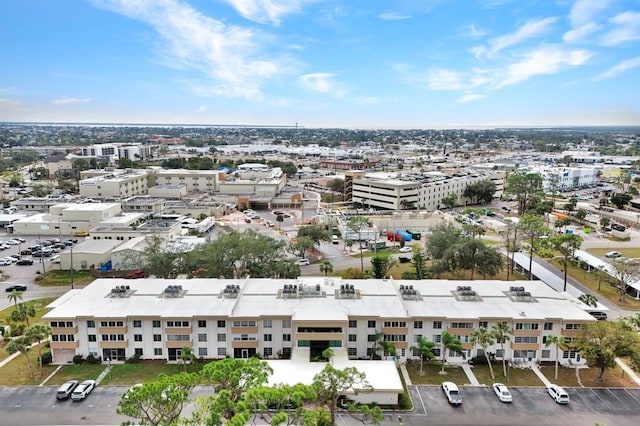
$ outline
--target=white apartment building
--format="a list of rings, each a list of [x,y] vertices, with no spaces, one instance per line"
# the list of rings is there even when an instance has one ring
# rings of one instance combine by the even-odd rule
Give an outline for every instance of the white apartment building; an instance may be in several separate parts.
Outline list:
[[[99,279],[81,290],[72,290],[49,306],[51,310],[42,318],[52,327],[51,350],[54,363],[68,363],[77,354],[98,356],[121,362],[137,353],[143,359],[179,361],[183,347],[191,347],[197,356],[210,359],[227,357],[244,358],[259,354],[266,359],[290,358],[292,351],[302,351],[311,358],[329,347],[348,353],[349,360],[370,360],[376,333],[382,333],[396,348],[399,362],[419,356],[410,349],[421,336],[439,344],[444,329],[459,337],[467,358],[483,353],[469,341],[471,333],[480,326],[490,329],[499,322],[507,323],[512,332],[502,351],[500,343],[491,346],[488,351],[498,359],[537,361],[555,361],[556,349],[545,345],[548,335],[576,337],[584,324],[595,321],[571,295],[556,292],[541,281],[463,281],[429,280],[414,281],[382,280],[343,280],[337,277],[300,277],[292,280],[258,279],[147,279],[129,280]],[[584,362],[576,352],[560,351],[562,362]],[[452,353],[447,356],[448,362],[461,362],[464,358]]]
[[[147,195],[149,186],[148,181],[148,177],[150,170],[138,169],[128,169],[124,171],[120,170],[117,172],[81,179],[79,183],[79,194],[84,197],[94,198],[117,197],[130,197],[138,195]]]
[[[115,163],[121,158],[126,158],[134,161],[138,161],[152,156],[152,145],[137,143],[128,143],[118,144],[109,143],[105,144],[93,144],[82,148],[78,154],[83,157],[98,157],[109,158],[111,163]]]
[[[219,182],[225,178],[226,173],[218,170],[199,170],[177,169],[160,169],[155,171],[150,177],[150,186],[167,186],[182,185],[186,187],[187,193],[210,193],[218,190]]]
[[[593,185],[597,183],[597,175],[599,170],[594,167],[531,167],[528,172],[540,174],[543,178],[543,190],[549,192],[553,190],[554,186],[556,191],[565,191],[581,187]]]

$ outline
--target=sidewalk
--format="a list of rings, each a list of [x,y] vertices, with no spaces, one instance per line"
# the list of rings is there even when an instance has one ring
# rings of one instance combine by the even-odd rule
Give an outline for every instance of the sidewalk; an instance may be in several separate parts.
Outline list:
[[[475,386],[479,386],[481,385],[475,376],[471,368],[471,367],[468,363],[464,363],[460,365],[465,373],[470,382],[470,384]]]
[[[551,383],[546,377],[544,374],[542,374],[538,367],[535,363],[531,363],[531,369],[545,385],[546,386],[550,385]]]
[[[628,366],[621,360],[618,358],[616,358],[616,362],[630,378],[634,381],[639,385],[640,385],[640,377]]]

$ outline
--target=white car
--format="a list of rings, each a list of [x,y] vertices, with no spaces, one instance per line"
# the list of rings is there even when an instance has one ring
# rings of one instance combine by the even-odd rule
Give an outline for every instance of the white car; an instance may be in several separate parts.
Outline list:
[[[568,404],[570,399],[568,394],[563,388],[559,386],[554,384],[547,385],[547,391],[554,401],[559,404]]]
[[[80,401],[85,399],[92,391],[96,385],[96,380],[85,380],[76,387],[71,395],[71,399],[74,401]]]
[[[400,247],[399,252],[403,253],[407,253],[412,252],[412,248],[408,246],[406,246],[401,248]]]
[[[13,259],[6,257],[0,259],[0,266],[7,266],[13,264]]]
[[[446,396],[450,405],[462,405],[463,402],[462,397],[458,388],[457,385],[452,382],[442,382],[442,389]]]
[[[512,395],[509,390],[504,384],[500,383],[493,383],[492,387],[496,395],[501,402],[512,402]]]
[[[605,257],[610,258],[618,258],[622,257],[622,254],[619,252],[615,251],[611,251],[606,253],[605,252]]]
[[[298,266],[305,266],[310,264],[310,263],[309,259],[300,259],[296,262]]]

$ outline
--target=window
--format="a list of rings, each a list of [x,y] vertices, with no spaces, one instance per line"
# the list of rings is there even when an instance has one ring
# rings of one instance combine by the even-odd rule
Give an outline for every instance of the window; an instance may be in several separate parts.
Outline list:
[[[272,328],[272,320],[263,320],[263,328]]]
[[[488,329],[488,322],[486,321],[480,321],[479,323],[479,327],[484,327],[482,328]]]
[[[515,329],[518,330],[538,330],[539,328],[539,324],[537,323],[516,323],[515,325]]]
[[[503,338],[496,338],[496,342],[497,344],[501,344],[506,343],[506,337],[501,337]]]
[[[439,348],[434,348],[432,351],[435,357],[440,357],[441,355],[441,349]]]
[[[433,329],[442,329],[442,321],[433,321]]]
[[[162,356],[163,352],[162,354],[162,348],[154,348],[154,355],[157,356]]]
[[[153,336],[153,340],[154,342],[158,342],[162,341],[162,338],[160,334],[154,334]]]
[[[225,357],[226,355],[226,348],[222,347],[219,347],[217,350],[217,352],[218,356]]]
[[[542,350],[541,353],[541,358],[545,359],[549,359],[551,351],[547,349],[548,350]]]
[[[272,357],[273,355],[273,349],[271,347],[267,347],[263,349],[263,353],[264,357]]]
[[[206,328],[207,324],[206,326],[206,320],[198,320],[198,327],[201,328]]]
[[[187,342],[191,340],[191,335],[187,334],[170,334],[166,336],[167,341],[172,342]]]
[[[143,349],[141,348],[135,348],[134,350],[134,354],[139,357],[141,357],[143,354]]]
[[[349,358],[353,358],[357,357],[357,348],[348,348],[348,356]]]
[[[256,321],[249,320],[246,320],[242,321],[233,321],[233,322],[232,326],[235,327],[245,328],[246,327],[256,327]]]
[[[137,342],[142,342],[142,335],[140,334],[135,334],[134,337],[134,341]]]
[[[190,326],[188,321],[167,321],[166,325],[168,329],[169,328],[176,328],[180,327],[185,328]]]
[[[218,334],[217,335],[217,341],[220,342],[226,342],[226,334],[222,333]]]
[[[90,328],[95,328],[95,321],[92,320],[88,320],[87,323],[87,327]]]
[[[514,338],[514,343],[536,343],[538,342],[538,338],[534,336],[517,336],[515,337]]]
[[[406,322],[402,321],[385,321],[382,325],[386,328],[406,328]]]
[[[473,323],[467,322],[454,322],[450,324],[450,327],[453,329],[470,329],[474,328],[473,325]]]
[[[205,333],[199,333],[198,336],[198,342],[207,342],[207,334]]]
[[[283,334],[282,338],[283,342],[291,342],[291,334]]]
[[[357,335],[355,334],[349,334],[348,337],[348,341],[351,342],[356,342],[357,340]]]
[[[384,335],[384,340],[388,341],[389,342],[405,342],[406,340],[406,335]]]
[[[501,349],[497,349],[496,352],[495,356],[498,358],[502,358],[504,355],[504,351]]]
[[[349,328],[357,328],[357,321],[355,320],[349,320],[348,325]]]
[[[553,323],[549,322],[545,322],[544,325],[544,330],[553,330]]]
[[[208,351],[206,347],[199,347],[198,350],[198,356],[201,357],[206,357],[208,355]]]
[[[160,328],[161,326],[161,322],[158,320],[153,320],[153,327],[156,328]]]
[[[423,321],[414,321],[414,327],[412,328],[417,329],[422,329],[423,327]]]
[[[134,328],[140,328],[142,327],[142,323],[141,320],[134,320],[133,323]]]
[[[460,335],[462,336],[457,335],[455,336],[460,342],[465,343],[469,343],[470,339],[470,336],[468,335]]]
[[[95,342],[97,341],[96,337],[98,337],[94,334],[90,334],[89,336],[88,334],[88,341],[91,342]]]
[[[370,342],[375,342],[376,338],[376,336],[371,334],[367,336],[367,341]]]
[[[577,357],[578,353],[577,351],[563,351],[562,359],[566,359],[570,358],[573,359]]]
[[[220,328],[226,328],[226,321],[222,320],[218,320],[217,323],[217,327]]]
[[[566,324],[566,330],[578,330],[582,329],[582,324]]]
[[[368,328],[376,328],[376,321],[373,321],[369,320],[368,323]]]
[[[291,327],[291,320],[283,320],[282,323],[282,327],[286,329],[292,328]]]
[[[272,340],[272,334],[264,334],[263,336],[263,340],[266,342],[271,342]]]

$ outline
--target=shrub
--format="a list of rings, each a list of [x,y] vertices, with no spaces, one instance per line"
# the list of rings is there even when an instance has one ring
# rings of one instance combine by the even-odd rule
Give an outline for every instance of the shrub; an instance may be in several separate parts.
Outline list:
[[[486,365],[487,363],[487,358],[484,356],[476,356],[472,358],[471,358],[469,362],[472,365]]]
[[[100,358],[98,357],[96,357],[92,354],[91,354],[86,357],[86,361],[91,364],[96,364],[100,363]]]
[[[136,353],[132,357],[128,358],[125,362],[127,364],[133,364],[138,363],[140,359],[140,355]]]
[[[83,355],[78,354],[73,357],[73,363],[77,365],[82,364],[84,358]]]
[[[401,410],[411,410],[413,407],[412,403],[409,397],[406,392],[402,392],[404,393],[399,394],[398,403],[398,408]]]
[[[52,361],[52,356],[50,351],[49,351],[42,353],[42,364],[45,365],[50,364]]]

